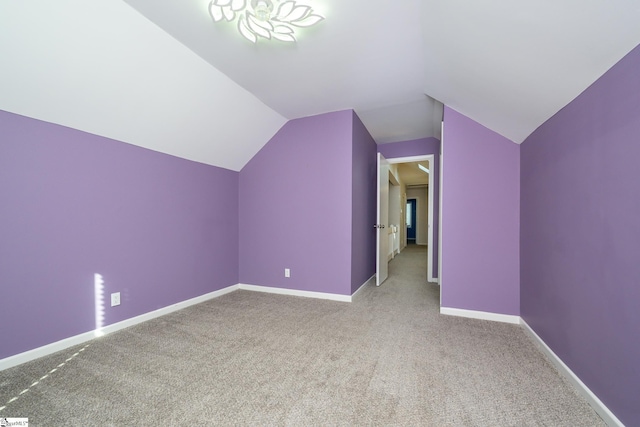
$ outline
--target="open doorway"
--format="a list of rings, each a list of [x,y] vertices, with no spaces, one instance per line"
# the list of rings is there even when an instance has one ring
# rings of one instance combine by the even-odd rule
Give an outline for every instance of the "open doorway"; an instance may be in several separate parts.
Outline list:
[[[436,168],[434,161],[435,155],[428,155],[402,158],[388,159],[387,164],[390,186],[385,190],[390,196],[393,191],[397,191],[397,197],[388,197],[388,203],[385,207],[388,221],[385,225],[389,230],[389,235],[397,236],[399,243],[398,247],[392,244],[386,245],[385,251],[389,251],[389,256],[378,258],[383,262],[393,258],[394,254],[399,252],[409,245],[421,245],[427,249],[427,281],[432,282],[438,282],[433,273],[437,268],[438,263],[434,233],[434,203],[434,191],[429,191],[434,183],[431,174]],[[383,265],[384,271],[388,269]]]
[[[406,224],[406,245],[415,245],[417,233],[416,234],[417,224],[417,198],[407,198],[406,209],[406,216],[405,220]]]

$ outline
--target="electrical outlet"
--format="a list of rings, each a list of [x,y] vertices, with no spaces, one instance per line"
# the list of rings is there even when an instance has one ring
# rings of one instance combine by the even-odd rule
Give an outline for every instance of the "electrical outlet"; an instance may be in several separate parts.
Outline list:
[[[116,292],[111,294],[111,307],[120,305],[120,292]]]
[[[289,268],[285,268],[285,277],[288,278],[290,277],[291,273]]]

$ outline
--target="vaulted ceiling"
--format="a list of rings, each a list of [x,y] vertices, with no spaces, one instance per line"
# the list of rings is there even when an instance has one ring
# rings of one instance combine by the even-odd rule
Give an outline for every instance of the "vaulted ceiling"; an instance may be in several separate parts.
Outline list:
[[[406,0],[393,2],[377,0],[303,0],[325,16],[325,21],[300,34],[296,44],[263,40],[253,44],[239,36],[233,24],[213,23],[208,11],[209,0],[138,0],[91,2],[84,0],[0,1],[0,109],[55,123],[197,161],[239,171],[287,120],[346,108],[355,110],[378,143],[439,135],[442,102],[518,143],[587,87],[640,42],[640,3],[636,0],[528,0],[518,1]]]

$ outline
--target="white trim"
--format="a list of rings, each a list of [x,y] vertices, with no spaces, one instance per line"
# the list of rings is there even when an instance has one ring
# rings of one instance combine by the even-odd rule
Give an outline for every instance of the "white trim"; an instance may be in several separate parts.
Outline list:
[[[385,257],[385,253],[388,253],[388,240],[387,233],[384,232],[385,228],[389,226],[389,178],[390,164],[382,154],[378,152],[377,155],[376,207],[376,223],[378,228],[376,230],[376,285],[379,286],[388,278],[388,268],[389,260]]]
[[[618,426],[625,427],[622,423],[605,405],[556,354],[551,349],[535,332],[522,318],[520,324],[541,351],[547,356],[557,369],[577,390],[588,402],[590,405],[608,426]]]
[[[61,340],[56,342],[5,358],[0,361],[0,371],[11,368],[36,359],[65,349],[74,346],[81,344],[96,338],[95,331],[91,331],[84,333]]]
[[[428,259],[427,268],[427,281],[434,281],[433,269],[433,253],[434,243],[433,239],[434,219],[434,187],[432,183],[433,174],[430,174],[428,192],[428,219],[427,223],[428,231],[428,236],[427,240],[428,242],[427,255]],[[430,155],[428,160],[431,171],[434,171],[435,155]]]
[[[439,204],[438,251],[438,282],[440,286],[440,306],[442,306],[442,295],[443,291],[442,280],[442,256],[443,216],[443,170],[444,136],[444,117],[441,123],[441,130],[439,163]]]
[[[244,290],[262,292],[293,296],[305,297],[323,299],[344,302],[352,302],[352,296],[350,295],[334,294],[321,292],[309,291],[282,288],[245,284],[239,284],[239,289]]]
[[[243,284],[235,284],[225,288],[183,301],[106,326],[97,330],[93,330],[14,355],[0,360],[0,371],[14,367],[19,365],[92,340],[97,338],[140,323],[210,300],[240,289],[246,290],[315,298],[346,302],[351,302],[354,294],[350,296],[348,295],[332,294],[319,292],[303,291]],[[356,293],[376,276],[374,275],[359,288]]]
[[[495,313],[480,311],[462,309],[445,307],[440,307],[440,314],[446,315],[470,318],[484,320],[494,321],[513,324],[520,324],[520,317],[516,315],[510,315]]]
[[[433,277],[433,229],[436,224],[433,223],[433,187],[431,186],[432,180],[430,175],[428,198],[428,226],[427,261],[427,282],[439,282],[438,279]],[[387,159],[390,164],[409,163],[428,160],[432,171],[435,160],[435,154],[427,154],[423,155],[391,158]],[[442,177],[442,169],[440,168],[439,176],[440,180],[439,184],[440,190],[439,200],[441,203]],[[416,245],[419,233],[416,227]],[[439,205],[439,211],[441,214],[441,205]],[[440,160],[440,166],[442,165],[442,160]],[[424,243],[420,243],[419,245],[424,245]],[[440,263],[438,258],[438,260],[438,266]]]
[[[371,284],[375,286],[376,276],[374,273],[370,278],[361,285],[351,296],[351,301],[352,303],[356,295],[357,294],[367,285],[371,283]]]
[[[229,293],[238,289],[238,285],[234,285],[190,299],[131,318],[106,326],[97,330],[93,330],[49,344],[21,353],[0,360],[0,371],[31,361],[68,348],[77,345],[81,344],[101,336],[135,325],[170,313]]]

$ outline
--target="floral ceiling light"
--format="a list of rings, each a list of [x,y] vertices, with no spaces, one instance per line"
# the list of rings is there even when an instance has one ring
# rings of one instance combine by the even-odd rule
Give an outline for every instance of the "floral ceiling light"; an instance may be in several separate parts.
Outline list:
[[[225,21],[232,22],[237,18],[238,31],[251,42],[256,43],[259,37],[267,39],[275,39],[287,42],[296,42],[294,27],[311,27],[325,18],[318,14],[308,5],[299,5],[297,1],[259,0],[212,0],[209,6],[210,14],[215,22]]]

